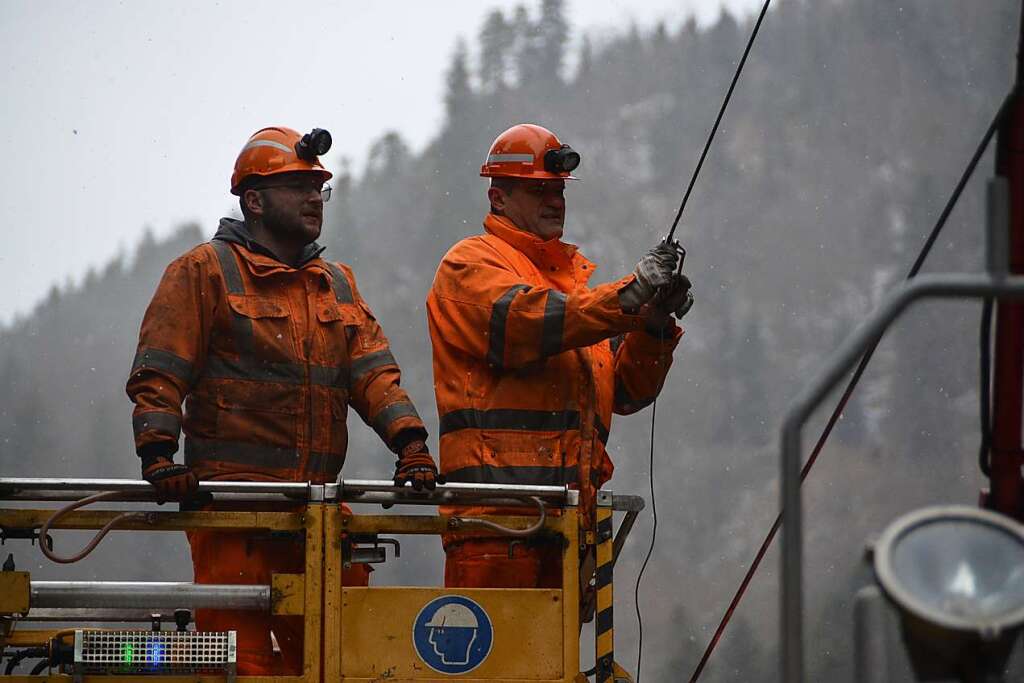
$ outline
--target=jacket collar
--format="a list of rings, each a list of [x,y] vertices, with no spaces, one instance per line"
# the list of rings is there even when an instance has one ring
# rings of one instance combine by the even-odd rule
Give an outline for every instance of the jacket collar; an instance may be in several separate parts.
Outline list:
[[[221,240],[239,245],[252,254],[265,257],[276,263],[272,264],[266,263],[264,259],[258,259],[263,266],[277,265],[289,269],[293,267],[285,263],[267,247],[254,240],[246,224],[242,221],[226,217],[221,219],[213,240]],[[326,248],[314,242],[305,246],[295,269],[301,269],[319,256]]]
[[[568,277],[575,286],[586,285],[596,266],[579,252],[577,246],[557,239],[544,240],[533,234],[520,229],[506,217],[489,213],[484,217],[483,226],[487,232],[501,239],[528,257],[544,276],[568,287],[569,281],[563,280]]]

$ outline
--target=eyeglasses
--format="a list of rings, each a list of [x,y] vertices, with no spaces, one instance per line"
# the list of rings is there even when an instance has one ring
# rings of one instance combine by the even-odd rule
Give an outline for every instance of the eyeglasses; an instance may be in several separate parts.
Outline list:
[[[326,203],[330,200],[332,192],[332,186],[328,183],[323,183],[295,182],[270,185],[263,185],[253,189],[259,190],[272,189],[285,189],[302,194],[313,192],[319,193],[322,201]]]

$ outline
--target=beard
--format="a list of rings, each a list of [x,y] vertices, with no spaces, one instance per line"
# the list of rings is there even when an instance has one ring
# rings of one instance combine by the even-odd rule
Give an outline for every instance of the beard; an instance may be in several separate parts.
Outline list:
[[[320,236],[322,228],[322,213],[319,220],[313,225],[298,211],[288,211],[271,200],[269,196],[265,195],[263,221],[265,228],[279,239],[306,244],[312,243]]]

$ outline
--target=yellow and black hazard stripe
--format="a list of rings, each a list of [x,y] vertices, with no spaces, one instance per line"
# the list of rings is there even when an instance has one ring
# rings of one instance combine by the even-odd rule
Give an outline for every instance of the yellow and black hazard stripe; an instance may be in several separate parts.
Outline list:
[[[607,504],[598,503],[596,510],[596,629],[596,683],[609,683],[613,680],[614,662],[613,593],[613,534],[612,509],[609,495]]]

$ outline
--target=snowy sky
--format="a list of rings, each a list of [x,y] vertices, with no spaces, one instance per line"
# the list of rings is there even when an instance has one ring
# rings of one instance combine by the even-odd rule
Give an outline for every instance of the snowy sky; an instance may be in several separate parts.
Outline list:
[[[120,251],[130,252],[146,225],[159,236],[190,219],[212,228],[235,204],[226,187],[237,151],[255,129],[279,123],[301,130],[324,126],[335,135],[329,163],[348,156],[360,172],[370,142],[387,130],[398,130],[418,151],[441,123],[444,74],[459,36],[466,38],[472,49],[482,18],[494,7],[512,8],[518,3],[489,0],[342,2],[203,1],[155,2],[0,0],[0,90],[3,94],[0,133],[7,160],[0,172],[0,325],[30,310],[54,282],[78,281],[90,266],[100,266]],[[761,0],[568,0],[567,5],[576,40],[585,31],[599,36],[633,20],[645,28],[664,18],[673,29],[692,13],[704,24],[715,19],[723,5],[738,13],[756,12]],[[539,2],[525,2],[534,11]]]

